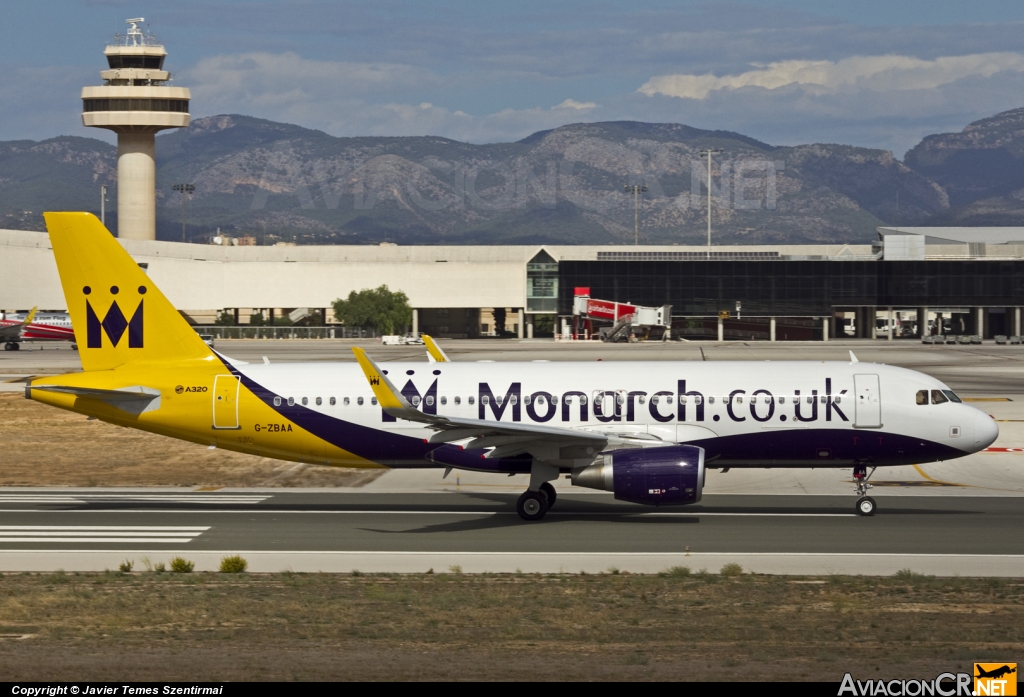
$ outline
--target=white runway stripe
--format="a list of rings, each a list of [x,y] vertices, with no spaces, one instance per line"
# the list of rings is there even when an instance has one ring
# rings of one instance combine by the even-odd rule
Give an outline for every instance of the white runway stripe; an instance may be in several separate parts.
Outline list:
[[[84,503],[88,501],[143,501],[208,504],[213,503],[223,504],[228,503],[259,503],[271,497],[267,495],[231,495],[181,494],[27,494],[23,495],[13,494],[0,494],[0,503]]]
[[[209,526],[0,526],[0,543],[6,542],[85,543],[174,543],[178,544],[190,542],[209,529]]]

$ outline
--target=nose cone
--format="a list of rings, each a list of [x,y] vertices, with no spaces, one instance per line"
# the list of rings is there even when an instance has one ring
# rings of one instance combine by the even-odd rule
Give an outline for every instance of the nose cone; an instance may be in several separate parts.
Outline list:
[[[994,419],[984,412],[978,411],[975,418],[975,449],[976,451],[985,449],[995,441],[999,434],[999,430]]]

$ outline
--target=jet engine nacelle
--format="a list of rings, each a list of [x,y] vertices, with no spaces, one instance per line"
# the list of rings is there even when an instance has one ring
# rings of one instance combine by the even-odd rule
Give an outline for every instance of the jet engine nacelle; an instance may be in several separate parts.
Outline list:
[[[615,499],[650,505],[678,505],[695,503],[701,500],[705,474],[704,448],[688,445],[619,450],[604,454],[603,460],[572,473],[571,480],[574,485],[614,492]]]

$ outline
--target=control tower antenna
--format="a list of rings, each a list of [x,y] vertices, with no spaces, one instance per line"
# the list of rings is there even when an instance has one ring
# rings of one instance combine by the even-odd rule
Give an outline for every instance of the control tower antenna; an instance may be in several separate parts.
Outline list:
[[[188,126],[190,122],[189,106],[190,92],[187,88],[166,86],[172,75],[162,68],[167,52],[151,34],[145,33],[139,26],[145,18],[126,19],[129,28],[125,35],[118,35],[104,50],[109,69],[101,71],[103,86],[82,88],[84,126],[109,129],[118,134],[118,237],[132,239],[156,239],[155,217],[155,134],[161,130]]]

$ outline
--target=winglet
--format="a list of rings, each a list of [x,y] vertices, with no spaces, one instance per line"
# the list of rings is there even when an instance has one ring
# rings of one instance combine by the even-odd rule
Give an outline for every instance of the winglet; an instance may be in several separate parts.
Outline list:
[[[430,358],[432,362],[442,363],[447,362],[451,362],[451,360],[439,346],[433,338],[423,333],[421,336],[427,348],[428,358]]]
[[[858,363],[859,361],[855,355],[854,354],[852,350],[850,350],[849,353],[850,355],[851,363]]]
[[[28,314],[23,324],[24,327],[27,328],[33,323],[35,316],[37,312],[37,307],[33,307],[31,311]]]
[[[410,413],[423,415],[415,409],[373,361],[368,357],[363,349],[354,346],[352,350],[370,385],[381,407],[392,416],[409,418]]]

